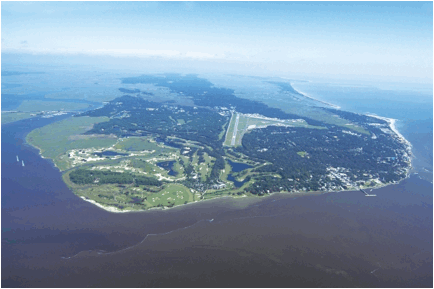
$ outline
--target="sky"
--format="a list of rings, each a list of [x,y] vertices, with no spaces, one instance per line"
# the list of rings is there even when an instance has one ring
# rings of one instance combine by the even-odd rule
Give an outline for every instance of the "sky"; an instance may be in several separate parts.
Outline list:
[[[74,59],[117,59],[113,63],[123,62],[138,65],[149,65],[156,68],[161,64],[160,68],[205,69],[226,72],[234,71],[259,75],[264,74],[285,76],[304,75],[317,75],[350,76],[356,78],[394,78],[412,81],[433,82],[433,2],[428,2],[14,2],[1,2],[1,26],[2,58],[6,59],[8,55],[27,55],[43,57],[53,56]]]

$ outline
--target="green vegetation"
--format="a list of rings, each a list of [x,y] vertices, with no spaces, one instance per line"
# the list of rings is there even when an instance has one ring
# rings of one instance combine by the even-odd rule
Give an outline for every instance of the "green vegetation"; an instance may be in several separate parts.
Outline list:
[[[222,129],[218,137],[219,141],[220,140],[225,136],[227,130],[226,129],[227,124],[228,126],[228,122],[227,122],[222,125]]]
[[[163,184],[161,182],[154,178],[147,177],[143,176],[135,176],[130,173],[126,173],[114,172],[108,170],[106,171],[91,170],[81,169],[77,169],[69,174],[70,179],[73,183],[81,185],[86,184],[95,184],[93,183],[102,184],[129,184],[153,186],[160,186]]]
[[[162,190],[157,193],[154,193],[147,198],[147,202],[152,206],[157,207],[163,206],[170,207],[187,203],[193,201],[194,197],[190,190],[184,186],[180,184],[166,184]]]
[[[329,124],[344,127],[363,134],[370,135],[369,131],[363,128],[352,123],[348,120],[343,119],[334,114],[328,112],[323,109],[319,108],[311,108],[307,110],[302,114],[308,117],[325,123],[325,124]],[[291,112],[293,111],[293,107],[289,109],[282,108],[284,111]]]
[[[160,150],[161,148],[155,141],[151,141],[149,138],[143,137],[131,137],[123,139],[120,141],[114,146],[116,149],[120,149],[130,151],[141,151],[146,150],[150,151],[155,150]]]
[[[34,130],[27,135],[26,140],[28,143],[40,149],[40,152],[43,157],[51,158],[60,170],[66,170],[69,166],[67,159],[64,155],[66,152],[72,149],[97,148],[101,148],[114,145],[117,141],[116,137],[104,135],[89,135],[83,136],[82,134],[92,128],[94,124],[104,122],[109,119],[106,117],[72,117],[67,119],[47,125],[47,126],[40,128]]]
[[[388,132],[386,122],[356,114],[316,107],[311,107],[300,112],[288,113],[281,109],[270,107],[261,102],[235,97],[233,90],[217,88],[207,81],[196,76],[165,75],[165,77],[151,76],[123,79],[129,87],[118,90],[132,95],[126,95],[109,102],[103,107],[31,132],[28,136],[28,142],[40,148],[43,156],[51,158],[61,170],[72,169],[64,173],[64,180],[75,193],[105,206],[131,210],[141,210],[156,207],[169,207],[199,200],[227,196],[260,196],[274,192],[325,191],[340,190],[367,184],[395,181],[403,177],[408,161],[404,144]],[[133,84],[160,86],[165,87],[167,93],[174,97],[178,94],[189,95],[189,105],[182,106],[174,99],[164,99],[157,102],[146,100],[141,96],[151,99],[152,93],[135,88]],[[233,172],[227,160],[243,163],[250,166],[234,165]]]
[[[269,126],[288,127],[302,127],[312,129],[326,129],[326,127],[322,126],[309,125],[305,120],[301,119],[276,119],[268,118],[263,116],[255,115],[248,115],[240,113],[234,113],[234,117],[232,117],[229,126],[228,130],[224,144],[226,146],[241,146],[244,134],[256,128],[264,128]],[[234,130],[236,130],[236,136],[234,145],[232,145],[232,141]],[[237,116],[239,116],[238,120],[238,124],[236,128],[235,127]]]
[[[23,100],[19,107],[13,112],[2,112],[1,117],[1,123],[4,124],[14,122],[19,120],[31,118],[38,115],[51,114],[47,112],[69,111],[87,108],[90,105],[83,103],[65,102],[33,100]]]
[[[254,99],[259,101],[270,107],[279,109],[284,112],[297,115],[302,118],[307,118],[328,124],[340,126],[350,129],[363,134],[369,135],[368,130],[353,124],[348,120],[344,120],[338,117],[333,113],[317,106],[321,102],[306,98],[295,90],[289,83],[283,82],[268,82],[274,85],[273,86],[268,86],[266,92],[261,93],[257,91],[250,91],[247,93],[243,93],[239,94],[239,97],[244,97],[248,95],[250,100],[253,94]],[[267,96],[273,89],[277,89],[269,96]]]
[[[148,178],[141,176],[135,176],[128,174],[92,171],[92,176],[93,182],[91,179],[79,184],[75,183],[77,176],[82,176],[84,181],[88,172],[84,173],[85,170],[79,169],[74,171],[66,172],[63,177],[66,184],[78,195],[89,199],[107,207],[114,207],[125,210],[142,210],[157,207],[171,207],[195,201],[195,197],[191,190],[181,184],[175,183],[155,183],[155,178]],[[108,182],[100,183],[105,176]],[[139,183],[138,180],[146,180],[146,183]],[[122,178],[120,181],[115,178]],[[95,183],[98,178],[99,182]]]
[[[140,159],[132,159],[130,163],[131,167],[137,168],[140,169],[146,173],[151,174],[152,174],[156,171],[155,170],[157,167],[148,162],[144,161]]]
[[[19,120],[26,119],[33,117],[32,113],[28,112],[2,112],[1,115],[1,123],[4,124],[14,122]]]
[[[94,171],[82,169],[72,171],[69,176],[71,181],[76,184],[81,184],[79,185],[96,183],[101,184],[129,184],[134,181],[133,176],[127,173],[123,173],[107,171]]]

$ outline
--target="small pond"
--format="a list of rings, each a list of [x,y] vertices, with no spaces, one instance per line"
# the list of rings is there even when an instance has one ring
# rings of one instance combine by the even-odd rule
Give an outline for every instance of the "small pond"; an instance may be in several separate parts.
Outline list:
[[[117,155],[126,156],[129,154],[114,152],[116,151],[105,151],[98,153],[93,153],[96,155],[100,157],[105,156],[115,156]]]
[[[253,167],[247,164],[234,162],[228,159],[227,160],[230,165],[232,169],[232,172],[239,172],[249,168],[251,168]],[[231,181],[233,182],[235,187],[241,187],[245,182],[249,181],[250,178],[245,178],[243,182],[236,181],[235,177],[231,174],[228,175],[227,180]]]
[[[228,159],[227,160],[228,162],[232,168],[232,172],[239,172],[246,169],[251,168],[253,167],[247,164],[234,162]]]
[[[172,176],[176,176],[178,173],[173,170],[173,166],[176,161],[166,161],[162,162],[156,163],[158,164],[156,165],[164,169],[169,171],[168,174],[168,175]]]
[[[141,204],[142,203],[144,199],[136,197],[134,197],[133,197],[131,202],[130,200],[130,203],[139,204]]]
[[[227,180],[231,181],[235,184],[233,185],[238,188],[242,186],[245,182],[249,181],[250,178],[245,178],[242,182],[236,181],[236,179],[231,175],[233,174],[229,174],[227,178]]]

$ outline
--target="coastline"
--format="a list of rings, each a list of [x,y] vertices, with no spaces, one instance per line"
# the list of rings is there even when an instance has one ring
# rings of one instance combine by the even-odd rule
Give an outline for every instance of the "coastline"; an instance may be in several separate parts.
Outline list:
[[[41,157],[41,158],[46,159],[42,154],[42,149],[31,142],[29,140],[29,134],[33,131],[28,132],[24,139],[25,140],[25,144],[26,144],[32,147],[37,149],[40,152],[38,152]]]
[[[397,119],[379,116],[375,114],[371,113],[367,113],[362,115],[373,117],[388,122],[390,129],[402,140],[409,146],[412,147],[411,143],[398,131],[395,125],[397,120]],[[316,99],[299,90],[294,87],[292,82],[290,82],[290,84],[294,90],[305,97],[310,99],[327,105],[332,107],[336,109],[341,109],[341,107],[337,105],[324,101]]]
[[[341,107],[337,105],[321,100],[315,98],[297,89],[295,89],[292,82],[290,82],[290,84],[295,91],[306,98],[307,98],[314,101],[319,102],[326,105],[336,109],[341,109]]]
[[[199,203],[207,201],[223,199],[233,199],[254,198],[258,200],[262,199],[264,197],[269,197],[278,194],[298,196],[315,195],[319,195],[328,193],[349,192],[356,192],[360,190],[357,188],[351,188],[351,189],[336,191],[297,191],[293,192],[285,191],[275,192],[262,196],[248,196],[244,195],[243,197],[227,196],[223,196],[210,199],[202,200],[198,201],[190,202],[186,204],[182,204],[171,207],[155,207],[144,210],[122,210],[115,207],[109,206],[104,206],[92,200],[86,198],[82,196],[80,196],[83,200],[91,203],[106,211],[113,213],[145,212],[153,210],[167,210],[191,204]],[[385,121],[389,124],[389,128],[397,135],[400,140],[404,142],[407,147],[410,155],[411,160],[413,155],[412,155],[411,151],[412,147],[411,143],[397,130],[395,124],[397,120],[392,118],[383,117],[372,114],[364,114],[367,116],[373,117]],[[398,184],[402,181],[409,178],[411,174],[412,167],[411,162],[405,177],[396,182],[378,184],[378,185],[371,187],[364,187],[364,189],[379,189],[390,185],[394,185]]]
[[[78,196],[85,201],[90,203],[106,211],[114,213],[122,213],[135,212],[136,210],[122,210],[118,208],[111,206],[104,206],[92,200],[88,199],[83,196]],[[137,210],[139,212],[144,211],[148,211],[146,210]]]
[[[370,113],[364,115],[368,116],[382,120],[386,121],[389,125],[389,127],[393,133],[397,135],[398,139],[402,141],[405,145],[407,150],[407,152],[410,158],[410,166],[408,167],[407,174],[406,178],[408,178],[413,168],[412,163],[414,156],[412,151],[413,147],[411,143],[398,131],[395,125],[397,120],[392,118],[383,117]]]
[[[375,114],[371,113],[364,113],[366,114],[361,114],[363,115],[376,118],[382,120],[386,121],[388,124],[390,129],[397,135],[399,139],[405,143],[409,151],[410,156],[411,158],[413,157],[412,150],[412,144],[400,133],[396,127],[396,123],[397,119],[379,116]],[[341,109],[341,107],[337,105],[320,100],[314,98],[299,90],[294,87],[292,82],[290,82],[290,84],[294,90],[305,97],[310,99],[327,105],[336,109]]]
[[[319,195],[331,193],[353,192],[357,192],[361,189],[357,188],[348,189],[336,191],[297,191],[291,192],[287,191],[273,192],[269,194],[262,196],[247,196],[245,195],[240,197],[236,196],[222,196],[214,198],[203,200],[190,202],[186,204],[182,204],[171,207],[153,207],[148,209],[142,210],[124,210],[111,206],[105,206],[98,203],[92,200],[88,199],[83,196],[78,196],[83,200],[92,204],[108,212],[113,213],[134,213],[147,212],[155,210],[159,210],[163,211],[186,206],[190,204],[195,204],[204,202],[209,201],[216,201],[222,199],[230,199],[234,200],[239,199],[246,199],[259,201],[267,197],[271,197],[275,195],[281,195],[293,197],[300,197],[314,195]],[[370,189],[380,189],[392,185],[396,185],[403,181],[407,179],[412,175],[409,171],[405,177],[396,182],[387,183],[383,183],[376,186],[370,187],[364,187],[365,190]]]
[[[370,113],[364,115],[379,119],[388,122],[390,128],[398,137],[400,139],[408,146],[411,148],[412,148],[412,144],[398,131],[395,125],[397,120],[398,119],[389,118],[380,116]]]
[[[78,196],[83,200],[88,202],[108,212],[115,213],[119,213],[142,212],[154,210],[166,210],[191,204],[198,203],[205,201],[216,200],[225,198],[225,199],[252,198],[259,200],[263,197],[262,196],[249,196],[245,195],[241,197],[227,195],[219,197],[191,202],[186,204],[182,204],[171,207],[155,207],[143,210],[120,209],[114,206],[106,206],[96,202],[83,196]],[[406,146],[409,151],[410,159],[412,159],[412,155],[411,151],[412,145],[396,128],[396,119],[384,117],[373,114],[364,114],[364,115],[382,120],[387,122],[390,129]],[[351,188],[351,189],[335,191],[297,191],[291,192],[287,191],[275,192],[265,195],[264,197],[279,194],[299,196],[322,194],[336,192],[341,192],[358,191],[358,188]],[[401,181],[410,177],[410,172],[412,167],[410,163],[406,176],[402,179],[396,182],[379,184],[373,187],[367,187],[363,189],[377,189],[391,185],[400,183]],[[336,109],[340,109],[340,107],[336,105],[316,99],[294,88],[295,91],[307,98],[327,105]],[[39,154],[43,159],[47,158],[42,155],[42,149],[28,141],[27,136],[25,137],[26,143],[39,150]],[[60,170],[51,158],[52,162],[56,168]],[[233,115],[232,113],[231,119],[232,121]]]

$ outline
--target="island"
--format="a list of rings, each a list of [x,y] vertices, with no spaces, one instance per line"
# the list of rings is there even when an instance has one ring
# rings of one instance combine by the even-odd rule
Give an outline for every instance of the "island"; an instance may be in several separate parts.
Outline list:
[[[162,74],[123,78],[122,83],[126,86],[119,89],[124,95],[107,102],[101,107],[83,112],[66,119],[32,131],[27,137],[27,142],[40,149],[41,156],[51,159],[63,174],[64,181],[79,197],[109,211],[118,212],[140,211],[155,208],[167,208],[220,197],[257,197],[279,192],[295,193],[339,191],[378,187],[397,182],[408,176],[411,166],[411,144],[395,129],[394,120],[373,115],[366,115],[343,111],[323,102],[313,108],[317,113],[309,113],[274,107],[265,102],[236,95],[235,90],[216,86],[208,80],[195,75]],[[284,91],[295,100],[306,98],[312,99],[292,88],[290,82],[267,81],[268,84]]]

